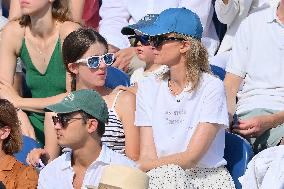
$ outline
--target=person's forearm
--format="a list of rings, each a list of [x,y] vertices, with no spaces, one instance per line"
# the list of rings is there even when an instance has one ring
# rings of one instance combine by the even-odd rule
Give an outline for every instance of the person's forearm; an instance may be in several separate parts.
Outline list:
[[[284,111],[280,111],[280,112],[275,113],[271,115],[272,119],[272,124],[273,128],[274,128],[284,123]]]
[[[241,84],[242,80],[242,78],[236,75],[229,73],[227,73],[224,80],[225,91],[226,93],[227,105],[229,114],[229,118],[230,124],[233,120],[233,115],[235,114],[236,106],[236,99],[237,93]]]
[[[84,24],[82,18],[84,8],[85,0],[71,0],[69,1],[70,5],[70,8],[72,16],[73,21],[78,22],[82,24]]]
[[[44,98],[21,98],[15,105],[16,107],[21,109],[24,110],[28,111],[43,112],[43,109],[47,106],[60,102],[66,95],[67,94],[63,93],[55,96]]]
[[[233,115],[235,114],[236,106],[236,94],[234,94],[231,90],[231,88],[226,86],[226,90],[227,104],[229,116],[229,122],[230,124],[233,120]]]
[[[181,152],[183,153],[178,153],[176,154],[163,157],[162,157],[158,159],[152,159],[145,162],[146,163],[142,165],[144,171],[148,171],[157,167],[164,165],[170,164],[174,164],[179,166],[183,168],[184,170],[195,167],[198,162],[197,160],[191,159],[188,152]]]
[[[9,16],[8,19],[10,20],[14,20],[20,18],[22,16],[21,11],[20,5],[18,0],[10,0]]]

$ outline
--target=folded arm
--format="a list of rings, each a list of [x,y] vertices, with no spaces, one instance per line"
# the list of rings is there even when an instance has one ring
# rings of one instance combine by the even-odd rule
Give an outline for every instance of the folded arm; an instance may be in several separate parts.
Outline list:
[[[196,165],[201,159],[208,150],[214,139],[216,135],[219,130],[220,126],[216,124],[206,123],[199,123],[188,145],[187,149],[183,152],[159,158],[155,157],[155,148],[153,148],[153,144],[144,147],[144,150],[142,142],[141,143],[141,158],[138,163],[143,171],[147,171],[160,166],[170,164],[174,164],[178,165],[184,169],[188,169],[196,166]],[[141,141],[145,142],[153,140],[153,136],[152,138],[149,134],[147,138],[143,139],[141,135]],[[141,128],[141,134],[143,132]],[[147,132],[150,133],[150,131]]]

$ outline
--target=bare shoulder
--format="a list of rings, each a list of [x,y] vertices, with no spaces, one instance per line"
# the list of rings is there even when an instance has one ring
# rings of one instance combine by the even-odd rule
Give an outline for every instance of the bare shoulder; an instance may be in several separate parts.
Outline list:
[[[122,91],[120,95],[119,101],[120,101],[119,103],[123,105],[125,105],[131,103],[135,103],[136,95],[131,92],[127,91]]]
[[[70,21],[64,21],[66,22],[62,22],[60,26],[59,33],[60,31],[60,35],[62,39],[65,39],[66,36],[73,31],[74,31],[80,28],[81,26],[80,24]]]
[[[5,46],[14,46],[14,47],[19,49],[22,42],[23,37],[24,39],[25,30],[25,26],[20,25],[19,22],[20,21],[9,21],[1,31],[1,42],[2,40],[4,44],[5,42]]]

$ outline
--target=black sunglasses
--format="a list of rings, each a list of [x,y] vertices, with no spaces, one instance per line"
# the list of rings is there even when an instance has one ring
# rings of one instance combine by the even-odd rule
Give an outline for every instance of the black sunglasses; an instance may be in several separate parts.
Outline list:
[[[128,37],[130,39],[128,40],[133,40],[134,38],[133,46],[136,47],[139,41],[142,45],[147,46],[151,45],[150,44],[150,40],[149,42],[150,36],[146,35],[136,35]]]
[[[160,36],[154,36],[156,37],[151,37],[150,40],[152,46],[156,48],[161,47],[159,46],[163,45],[164,42],[169,41],[183,41],[186,39],[176,37],[172,37]]]
[[[57,124],[59,124],[62,128],[66,128],[68,124],[69,121],[73,119],[73,120],[77,120],[82,119],[84,118],[73,118],[72,119],[71,114],[57,114],[57,116],[52,116],[52,118],[54,126]]]

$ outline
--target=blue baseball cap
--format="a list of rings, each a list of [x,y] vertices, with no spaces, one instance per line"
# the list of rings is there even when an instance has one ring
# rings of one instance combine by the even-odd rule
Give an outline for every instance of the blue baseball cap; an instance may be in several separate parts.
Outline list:
[[[154,36],[166,34],[171,33],[176,33],[185,35],[190,36],[199,40],[201,39],[202,35],[203,29],[199,16],[195,13],[190,10],[183,7],[184,8],[170,8],[165,10],[159,14],[159,15],[154,22],[148,24],[143,26],[138,26],[138,31],[145,35]]]
[[[141,19],[135,24],[127,26],[128,27],[123,27],[121,31],[122,34],[125,35],[134,35],[136,30],[137,31],[139,32],[140,28],[145,27],[152,24],[154,22],[155,22],[158,16],[158,14],[148,14]]]

